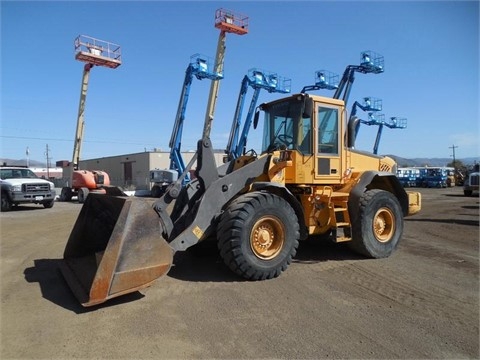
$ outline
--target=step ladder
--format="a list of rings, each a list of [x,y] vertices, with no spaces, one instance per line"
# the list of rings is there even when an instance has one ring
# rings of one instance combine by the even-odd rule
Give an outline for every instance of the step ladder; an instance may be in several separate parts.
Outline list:
[[[350,241],[352,238],[352,228],[348,208],[349,193],[333,191],[329,186],[324,189],[324,196],[328,196],[328,205],[332,228],[332,240],[337,243],[341,242]]]

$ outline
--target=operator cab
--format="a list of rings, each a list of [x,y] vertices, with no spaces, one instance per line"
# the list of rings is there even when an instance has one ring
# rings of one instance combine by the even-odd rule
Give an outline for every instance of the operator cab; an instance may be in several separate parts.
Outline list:
[[[259,108],[265,112],[262,146],[262,153],[285,149],[290,150],[296,150],[303,154],[312,154],[312,100],[302,95],[298,95],[267,104],[262,104]]]
[[[316,182],[317,180],[340,181],[343,167],[341,152],[343,145],[343,140],[341,135],[343,131],[342,119],[344,118],[343,101],[335,99],[312,96],[305,94],[299,94],[259,106],[264,113],[264,120],[262,146],[262,153],[267,153],[277,150],[292,150],[294,165],[291,169],[287,169],[287,180],[298,183],[305,182]],[[258,122],[258,112],[254,121]]]
[[[295,150],[304,155],[312,155],[314,150],[312,146],[314,142],[313,122],[314,110],[318,111],[316,114],[319,133],[316,153],[321,154],[338,154],[339,150],[339,120],[340,116],[338,107],[331,107],[325,104],[318,105],[318,109],[314,109],[313,100],[308,96],[302,94],[268,104],[261,105],[261,110],[265,111],[265,118],[263,139],[262,146],[262,153],[269,152],[280,149]]]

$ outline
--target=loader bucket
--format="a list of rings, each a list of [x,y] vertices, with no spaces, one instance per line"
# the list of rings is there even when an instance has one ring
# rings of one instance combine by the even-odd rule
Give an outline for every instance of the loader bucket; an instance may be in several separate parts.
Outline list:
[[[168,272],[172,264],[174,251],[162,237],[162,226],[159,218],[152,206],[153,200],[140,198],[111,196],[91,193],[87,198],[83,206],[68,240],[64,253],[64,258],[60,265],[61,271],[73,293],[83,306],[90,306],[102,303],[109,299],[125,294],[133,292],[149,286],[158,278]]]

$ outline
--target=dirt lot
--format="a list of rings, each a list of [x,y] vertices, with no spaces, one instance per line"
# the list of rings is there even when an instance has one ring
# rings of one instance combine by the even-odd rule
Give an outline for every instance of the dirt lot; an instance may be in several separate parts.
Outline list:
[[[303,243],[293,264],[277,279],[260,282],[248,282],[235,277],[222,263],[214,251],[200,255],[189,252],[178,253],[171,271],[143,294],[135,293],[92,309],[81,308],[56,268],[81,205],[74,203],[58,203],[51,209],[33,205],[20,207],[14,211],[0,214],[1,238],[1,359],[146,358],[222,358],[303,358],[444,358],[479,359],[479,197],[463,197],[461,187],[443,189],[421,189],[423,196],[423,212],[406,220],[404,237],[398,251],[386,260],[367,260],[352,253],[344,246],[324,242]]]

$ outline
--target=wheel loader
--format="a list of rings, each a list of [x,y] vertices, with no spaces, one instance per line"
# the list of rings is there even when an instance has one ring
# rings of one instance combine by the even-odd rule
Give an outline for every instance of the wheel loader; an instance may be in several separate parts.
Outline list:
[[[421,208],[421,193],[405,191],[396,177],[397,167],[392,159],[356,149],[354,142],[358,118],[347,119],[345,100],[302,93],[260,105],[254,119],[255,128],[262,112],[264,117],[262,150],[259,155],[253,150],[218,167],[215,162],[212,143],[207,135],[198,141],[197,152],[186,168],[187,173],[196,162],[195,179],[183,187],[181,175],[160,199],[151,199],[91,194],[86,199],[66,245],[61,270],[71,289],[83,306],[100,304],[112,298],[148,287],[158,278],[169,272],[175,251],[183,251],[208,238],[216,238],[220,255],[228,268],[245,279],[260,280],[275,278],[285,271],[295,256],[299,242],[315,235],[323,235],[336,242],[347,242],[353,250],[370,258],[386,258],[396,249],[402,236],[405,216],[416,214]]]

